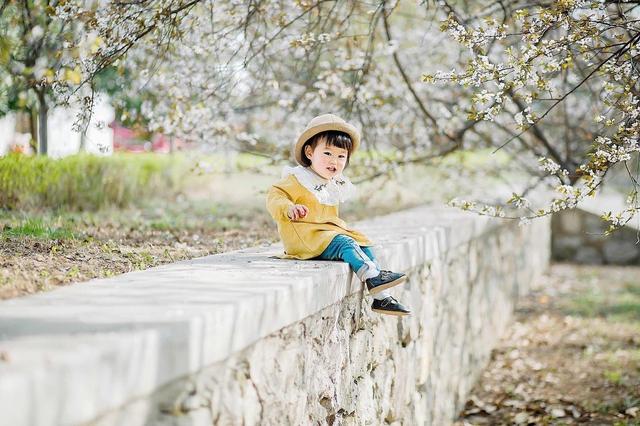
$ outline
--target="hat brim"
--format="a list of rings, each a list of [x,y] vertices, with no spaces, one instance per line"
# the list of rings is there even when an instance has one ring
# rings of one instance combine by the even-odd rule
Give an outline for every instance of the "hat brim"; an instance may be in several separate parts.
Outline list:
[[[352,141],[353,145],[351,153],[355,152],[359,146],[360,142],[360,135],[355,127],[348,123],[323,123],[305,130],[299,137],[295,145],[293,154],[298,164],[303,165],[302,158],[302,147],[310,138],[322,132],[331,130],[336,131],[340,131],[348,134]]]

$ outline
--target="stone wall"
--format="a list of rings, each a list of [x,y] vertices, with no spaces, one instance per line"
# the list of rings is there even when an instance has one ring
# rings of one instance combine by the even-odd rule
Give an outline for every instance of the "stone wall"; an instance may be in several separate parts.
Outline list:
[[[377,243],[373,250],[384,268],[408,272],[408,282],[390,292],[411,307],[413,315],[401,318],[370,313],[371,298],[361,292],[361,285],[343,262],[281,260],[272,257],[283,250],[280,245],[249,249],[196,259],[62,288],[51,292],[0,302],[0,423],[10,425],[290,425],[323,424],[356,425],[447,425],[454,419],[509,321],[517,296],[524,293],[548,264],[550,240],[549,222],[542,219],[524,227],[447,208],[417,208],[355,224]]]
[[[605,212],[588,211],[577,208],[572,210],[567,210],[554,214],[552,221],[552,256],[554,260],[565,261],[586,264],[605,264],[636,265],[640,264],[640,244],[638,244],[638,229],[634,228],[634,222],[608,236],[603,235],[609,226],[599,218],[599,213]]]
[[[441,210],[423,210],[393,215],[376,223],[363,224],[362,228],[383,243],[375,249],[383,264],[400,265],[396,256],[413,256],[407,284],[392,290],[393,295],[411,306],[414,315],[402,319],[370,313],[370,298],[357,291],[305,318],[268,335],[246,348],[189,376],[173,381],[155,393],[99,418],[97,425],[121,425],[135,418],[151,425],[382,425],[449,425],[464,404],[475,381],[488,362],[491,351],[509,323],[517,296],[527,292],[531,283],[547,266],[550,245],[549,222],[541,219],[526,227],[484,222],[480,219]],[[385,242],[406,233],[403,248],[384,250]],[[283,302],[277,310],[296,309]],[[291,262],[295,265],[328,262]]]

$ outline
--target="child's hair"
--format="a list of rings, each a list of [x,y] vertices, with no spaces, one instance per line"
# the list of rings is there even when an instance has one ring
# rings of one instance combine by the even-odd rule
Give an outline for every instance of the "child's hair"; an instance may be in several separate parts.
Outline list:
[[[309,146],[314,150],[317,145],[324,139],[326,146],[334,146],[348,150],[347,161],[348,166],[350,157],[353,147],[353,143],[351,138],[346,132],[331,130],[318,133],[305,142],[301,149],[302,149],[302,154],[301,159],[304,166],[308,168],[311,164],[311,161],[306,157],[305,152],[306,147]]]

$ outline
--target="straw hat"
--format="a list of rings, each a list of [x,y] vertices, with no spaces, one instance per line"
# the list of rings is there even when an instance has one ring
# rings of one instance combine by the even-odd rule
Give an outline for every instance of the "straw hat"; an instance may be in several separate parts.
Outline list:
[[[293,150],[294,156],[298,164],[303,165],[302,158],[302,147],[309,139],[319,133],[330,130],[339,131],[346,133],[350,136],[353,143],[352,153],[358,148],[360,141],[360,133],[355,127],[336,115],[332,114],[323,114],[313,118],[302,133],[298,138]]]

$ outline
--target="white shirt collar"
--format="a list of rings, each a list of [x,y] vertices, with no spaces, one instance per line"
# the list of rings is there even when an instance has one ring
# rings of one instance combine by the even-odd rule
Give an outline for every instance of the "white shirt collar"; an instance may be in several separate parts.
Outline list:
[[[282,179],[290,175],[294,175],[300,183],[316,197],[321,204],[330,205],[337,205],[354,197],[356,193],[356,188],[348,178],[341,174],[328,180],[323,178],[309,168],[298,165],[294,167],[284,166],[282,173]]]

